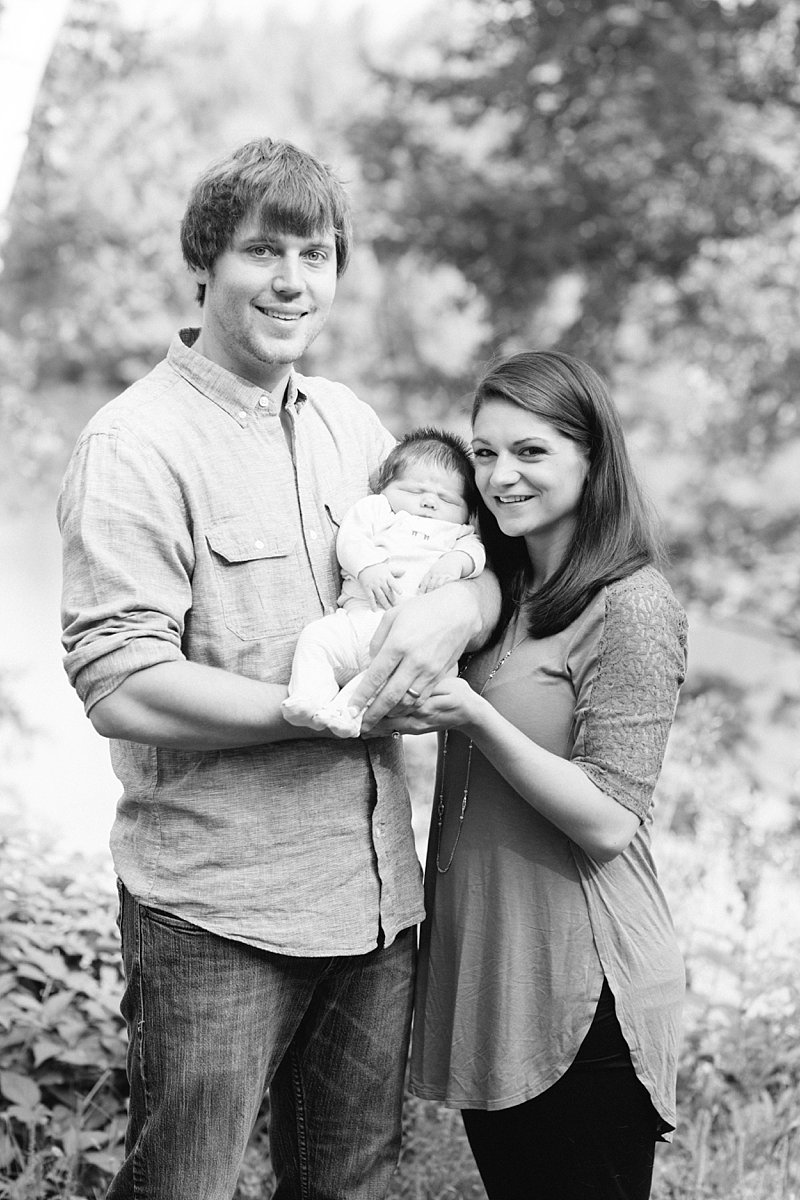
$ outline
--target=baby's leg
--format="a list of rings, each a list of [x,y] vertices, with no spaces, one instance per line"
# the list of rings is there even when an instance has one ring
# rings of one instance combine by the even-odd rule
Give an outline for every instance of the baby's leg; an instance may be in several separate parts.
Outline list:
[[[320,729],[326,728],[327,723],[316,715],[334,700],[341,686],[360,670],[363,664],[359,644],[359,630],[344,610],[337,612],[313,622],[302,631],[296,647],[289,686],[289,697],[282,703],[282,713],[289,724]],[[376,626],[381,614],[376,614]],[[358,622],[359,629],[363,622]]]
[[[364,671],[370,660],[370,642],[384,614],[367,608],[356,607],[349,609],[347,614],[353,631],[356,662],[356,669],[347,682],[342,681],[342,688],[334,698],[315,712],[315,721],[321,721],[321,727],[328,729],[337,736],[344,738],[357,737],[360,733],[363,708],[352,707],[351,698],[359,685]]]

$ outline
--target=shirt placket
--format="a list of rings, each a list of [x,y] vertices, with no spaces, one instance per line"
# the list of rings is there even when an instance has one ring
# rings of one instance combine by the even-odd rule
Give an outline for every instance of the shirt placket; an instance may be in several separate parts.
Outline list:
[[[320,495],[320,476],[324,471],[326,447],[315,442],[312,423],[300,408],[289,407],[288,411],[291,427],[298,500],[305,547],[313,578],[323,611],[329,613],[335,611],[339,585],[338,575],[331,572],[332,531],[324,515],[324,506],[315,502]]]

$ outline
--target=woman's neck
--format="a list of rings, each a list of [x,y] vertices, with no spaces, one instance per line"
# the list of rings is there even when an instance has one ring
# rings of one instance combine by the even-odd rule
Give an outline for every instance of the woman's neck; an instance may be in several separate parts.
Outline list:
[[[531,585],[531,590],[537,591],[558,571],[565,559],[568,545],[571,538],[571,532],[568,538],[562,539],[539,537],[535,535],[527,535],[525,539],[527,551],[532,570]]]

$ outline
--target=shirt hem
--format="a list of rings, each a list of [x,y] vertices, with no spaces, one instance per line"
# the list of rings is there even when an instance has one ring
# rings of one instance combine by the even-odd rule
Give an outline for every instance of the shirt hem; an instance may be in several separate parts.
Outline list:
[[[144,899],[131,893],[143,907],[156,909],[216,936],[272,954],[295,958],[359,957],[378,948],[378,928],[384,928],[384,940],[381,944],[382,948],[390,946],[401,933],[420,924],[424,918],[424,908],[419,908],[410,916],[401,918],[387,927],[382,925],[376,927],[375,941],[347,947],[331,944],[298,947],[294,942],[291,947],[227,930],[171,907]]]

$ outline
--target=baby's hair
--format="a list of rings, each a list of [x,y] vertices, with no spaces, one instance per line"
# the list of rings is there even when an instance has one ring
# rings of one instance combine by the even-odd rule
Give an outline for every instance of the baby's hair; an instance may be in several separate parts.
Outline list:
[[[430,462],[459,476],[463,485],[463,497],[471,516],[477,511],[478,495],[474,478],[474,469],[470,449],[462,438],[448,431],[432,427],[423,427],[409,433],[390,451],[373,480],[373,491],[377,494],[412,465],[424,462]]]

